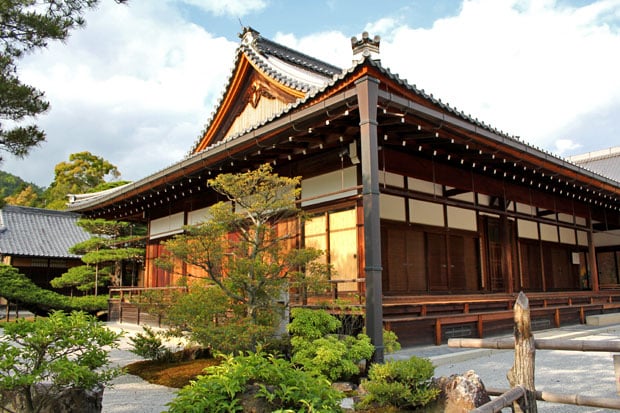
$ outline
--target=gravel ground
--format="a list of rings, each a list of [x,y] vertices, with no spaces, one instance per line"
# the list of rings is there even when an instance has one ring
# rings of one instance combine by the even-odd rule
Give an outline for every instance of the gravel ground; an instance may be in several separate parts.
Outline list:
[[[619,398],[616,391],[613,361],[613,354],[608,352],[586,352],[543,350],[538,350],[536,356],[536,389],[548,392],[612,398]],[[487,387],[509,388],[506,374],[514,363],[514,354],[513,350],[457,349],[443,345],[408,348],[387,357],[397,359],[407,358],[413,355],[430,358],[436,366],[435,376],[447,376],[473,370],[478,374]],[[175,390],[166,387],[150,384],[135,376],[127,375],[115,379],[113,388],[106,388],[103,400],[103,413],[133,412],[138,413],[153,413],[165,411],[167,402],[174,398]],[[580,324],[546,331],[534,334],[539,338],[570,338],[584,340],[620,340],[620,325],[611,326],[595,329]],[[542,413],[562,413],[613,412],[617,410],[542,402],[538,402],[538,411]],[[113,350],[110,357],[114,363],[125,365],[140,359],[128,351],[130,347],[126,338],[122,341],[120,350]],[[141,327],[128,325],[108,324],[110,328],[118,330],[122,329],[126,331],[126,337],[141,331]]]
[[[594,397],[619,398],[616,388],[613,361],[613,353],[605,352],[588,352],[545,350],[537,350],[535,365],[535,382],[536,390],[562,394],[575,394]],[[436,366],[435,376],[448,376],[454,374],[460,374],[473,369],[479,376],[487,387],[508,389],[509,385],[505,375],[514,363],[514,350],[491,350],[451,349],[443,345],[419,348],[407,349],[396,354],[394,358],[402,358],[415,354],[430,358]],[[570,338],[582,340],[620,340],[620,325],[596,329],[590,329],[586,326],[577,325],[534,334],[539,338]],[[618,410],[543,402],[537,402],[538,411],[542,413],[613,412]],[[511,411],[507,407],[504,412]]]
[[[619,398],[616,388],[612,352],[578,352],[572,351],[538,350],[536,354],[536,390],[565,394],[576,394],[595,397]],[[407,358],[413,355],[430,358],[436,367],[435,376],[447,376],[473,370],[478,374],[487,387],[509,388],[506,374],[514,363],[514,354],[513,350],[455,349],[442,344],[441,346],[423,346],[404,349],[387,357],[395,359]],[[174,398],[176,389],[151,384],[134,375],[124,375],[114,380],[111,385],[105,388],[103,400],[103,413],[159,413],[167,410],[166,404]],[[535,333],[536,338],[570,338],[584,340],[620,340],[620,325],[597,328],[581,325],[577,325]],[[128,324],[107,323],[108,328],[118,331],[125,330],[125,337],[121,340],[120,348],[111,351],[110,358],[113,364],[123,366],[142,359],[128,351],[131,347],[128,337],[142,331],[141,327]],[[616,412],[616,410],[542,402],[538,401],[538,411],[542,413],[586,413]],[[179,344],[170,343],[173,348]]]
[[[104,391],[102,413],[159,413],[167,410],[166,404],[175,397],[176,389],[149,383],[134,375],[126,374],[113,380]],[[129,324],[107,323],[108,328],[117,332],[124,331],[124,336],[120,342],[120,348],[110,351],[110,359],[113,365],[124,366],[143,359],[128,350],[132,347],[128,338],[142,331],[142,327]],[[176,346],[169,343],[170,348]]]

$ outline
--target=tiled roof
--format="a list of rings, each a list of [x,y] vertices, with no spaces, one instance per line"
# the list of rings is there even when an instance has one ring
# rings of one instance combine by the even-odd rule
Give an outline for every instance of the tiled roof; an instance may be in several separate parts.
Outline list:
[[[234,77],[235,70],[243,55],[257,68],[267,76],[273,79],[281,84],[304,93],[307,95],[325,87],[334,77],[342,74],[342,69],[262,37],[259,32],[246,26],[240,36],[242,40],[236,52],[233,67],[222,93],[202,131],[188,155],[192,154],[201,141],[204,135],[209,128],[216,114],[220,107]]]
[[[614,147],[603,150],[570,157],[569,159],[576,164],[584,168],[620,182],[620,147]]]
[[[361,59],[356,61],[350,68],[341,71],[334,66],[330,66],[334,70],[339,70],[332,77],[326,78],[321,86],[313,88],[307,91],[304,97],[290,104],[281,111],[266,118],[245,130],[214,143],[197,153],[192,150],[185,159],[140,180],[126,186],[114,188],[103,196],[99,194],[92,194],[81,199],[71,199],[69,210],[77,210],[95,204],[99,200],[107,199],[139,188],[143,185],[180,168],[185,165],[200,161],[212,151],[219,147],[234,144],[236,140],[284,116],[323,94],[354,73],[360,67],[366,65],[372,65],[387,77],[411,92],[434,104],[451,114],[479,128],[495,135],[495,139],[503,143],[512,145],[537,157],[565,167],[575,169],[602,181],[610,180],[612,185],[619,186],[619,175],[606,175],[598,169],[594,169],[577,162],[572,158],[566,159],[541,148],[530,144],[516,136],[506,133],[450,105],[403,79],[383,66],[380,62],[371,58],[370,54],[364,54]],[[295,57],[307,67],[313,67],[312,61],[321,62],[263,38],[257,32],[247,28],[259,44],[267,44],[276,45],[287,52],[289,56],[305,56],[306,61],[300,57]],[[243,49],[243,45],[238,49],[237,60],[239,59]],[[209,127],[211,120],[205,125],[205,131]],[[204,134],[204,130],[196,144],[197,145]],[[251,36],[244,33],[246,39]],[[325,74],[332,73],[326,70]],[[215,106],[220,107],[221,102]]]
[[[4,255],[61,258],[78,258],[81,256],[68,253],[68,249],[74,245],[90,238],[89,234],[75,223],[81,215],[75,213],[7,205],[0,210],[0,254]]]

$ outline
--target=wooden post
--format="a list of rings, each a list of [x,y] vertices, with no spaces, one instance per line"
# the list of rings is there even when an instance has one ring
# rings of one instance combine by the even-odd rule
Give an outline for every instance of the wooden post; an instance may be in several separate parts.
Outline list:
[[[531,329],[529,300],[523,292],[520,292],[514,306],[514,315],[515,357],[514,364],[507,375],[508,380],[512,388],[518,386],[522,386],[525,390],[525,396],[513,404],[513,410],[517,413],[537,413],[536,394],[534,381],[535,367],[535,341]]]
[[[620,355],[616,353],[613,357],[614,369],[615,373],[616,389],[617,392],[620,396]]]
[[[355,81],[360,121],[361,174],[362,178],[362,197],[364,217],[363,227],[364,233],[364,246],[365,264],[364,268],[366,284],[366,332],[375,348],[373,362],[384,363],[382,288],[381,234],[380,225],[380,212],[379,163],[377,129],[377,113],[379,80],[370,76],[365,76]]]

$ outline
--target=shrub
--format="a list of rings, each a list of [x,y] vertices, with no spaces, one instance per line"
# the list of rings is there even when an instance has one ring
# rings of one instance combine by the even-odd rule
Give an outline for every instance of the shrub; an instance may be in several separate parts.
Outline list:
[[[340,320],[323,310],[314,310],[302,308],[293,308],[291,311],[292,322],[287,327],[290,334],[311,340],[320,338],[328,334],[336,332],[340,328],[342,324]]]
[[[10,392],[22,396],[26,403],[22,412],[37,412],[53,401],[56,396],[68,389],[90,389],[98,385],[103,384],[122,373],[122,369],[109,367],[108,349],[118,346],[119,335],[107,329],[94,317],[81,312],[74,312],[69,315],[56,310],[47,318],[38,318],[33,322],[22,320],[4,325],[4,334],[0,339],[0,405],[12,400],[3,400]],[[43,389],[41,383],[47,385]]]
[[[242,398],[244,392],[253,387],[256,391],[253,397],[261,399],[267,403],[272,411],[317,412],[340,412],[339,402],[344,395],[332,388],[326,379],[318,379],[303,371],[295,368],[289,361],[259,352],[236,356],[223,356],[224,360],[220,365],[206,368],[206,374],[179,391],[178,396],[168,404],[171,413],[200,412],[223,413],[243,411]]]
[[[263,311],[256,321],[245,315],[243,306],[235,305],[227,295],[219,288],[196,282],[187,294],[179,294],[175,296],[174,304],[169,307],[166,316],[166,322],[171,328],[171,333],[181,337],[186,337],[203,347],[212,349],[217,352],[232,353],[254,349],[258,343],[263,343],[273,336],[275,328],[275,305],[272,314]]]
[[[392,331],[383,329],[383,336],[384,350],[385,354],[393,353],[400,350],[401,348],[397,335]]]
[[[143,326],[144,333],[137,333],[135,337],[130,337],[129,340],[131,341],[133,348],[129,351],[139,356],[149,360],[160,360],[169,359],[171,356],[171,352],[163,345],[162,340],[158,333],[157,333],[147,326]]]
[[[368,393],[366,397],[360,402],[360,407],[379,406],[392,406],[400,408],[412,408],[424,406],[436,399],[440,390],[434,386],[432,379],[434,372],[434,367],[429,359],[413,357],[408,360],[389,361],[384,364],[374,364],[369,368],[368,379],[361,383]]]
[[[107,296],[96,296],[70,297],[62,295],[53,291],[44,289],[37,286],[27,277],[19,272],[16,268],[9,265],[0,264],[0,291],[2,291],[2,296],[9,301],[19,303],[21,306],[38,315],[47,315],[50,311],[57,310],[69,311],[78,310],[94,313],[100,310],[107,309]]]
[[[292,312],[293,319],[288,328],[293,335],[291,339],[292,351],[292,362],[316,376],[320,375],[333,381],[348,379],[360,373],[358,362],[371,358],[375,348],[366,334],[360,334],[356,336],[338,335],[333,333],[341,327],[341,322],[335,317],[322,310],[312,310],[296,308]]]

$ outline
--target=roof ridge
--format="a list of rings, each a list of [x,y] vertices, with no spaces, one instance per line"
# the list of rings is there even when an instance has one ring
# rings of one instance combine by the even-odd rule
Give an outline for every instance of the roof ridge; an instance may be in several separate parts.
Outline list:
[[[22,206],[20,205],[10,205],[6,204],[1,210],[2,213],[8,212],[15,213],[19,212],[25,214],[47,215],[64,216],[80,216],[80,214],[71,211],[55,210],[42,208]]]
[[[617,146],[597,151],[593,151],[582,154],[574,155],[567,158],[577,164],[586,163],[588,162],[602,160],[620,156],[620,146]]]
[[[244,56],[263,70],[265,74],[292,88],[304,93],[306,97],[318,89],[323,89],[335,77],[343,73],[342,69],[313,57],[305,54],[266,38],[253,28],[245,26],[239,36],[242,40],[236,50],[231,72],[215,105],[200,134],[186,155],[186,159],[194,154],[211,125],[225,97],[235,73],[239,59]],[[296,79],[285,73],[276,72],[267,61],[267,56],[274,56],[287,63],[326,78],[322,86],[318,86],[303,80]]]

